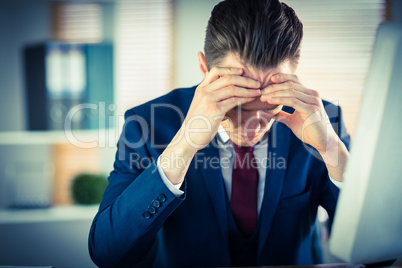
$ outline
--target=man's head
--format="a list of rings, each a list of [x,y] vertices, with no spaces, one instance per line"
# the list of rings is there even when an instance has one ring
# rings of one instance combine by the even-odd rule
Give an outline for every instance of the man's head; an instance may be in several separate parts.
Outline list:
[[[238,55],[243,62],[253,67],[260,69],[264,69],[276,67],[284,61],[289,60],[293,68],[296,69],[300,55],[300,46],[303,34],[303,26],[292,8],[276,0],[225,0],[216,5],[211,13],[207,28],[204,49],[207,66],[209,71],[213,66],[218,66],[225,57],[230,53]]]
[[[204,78],[213,66],[242,68],[245,72],[241,75],[261,82],[261,89],[272,84],[271,77],[278,73],[294,73],[297,67],[300,55],[300,46],[303,34],[303,26],[296,15],[293,9],[277,0],[225,0],[216,5],[212,12],[207,26],[204,51],[206,55],[199,53],[200,68]],[[221,123],[235,144],[246,146],[257,143],[271,126],[273,122],[273,117],[281,110],[282,106],[269,104],[258,99],[226,112],[226,120]]]

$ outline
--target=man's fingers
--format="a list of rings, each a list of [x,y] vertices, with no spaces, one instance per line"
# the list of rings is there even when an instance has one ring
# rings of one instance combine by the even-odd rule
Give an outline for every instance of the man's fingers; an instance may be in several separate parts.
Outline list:
[[[277,91],[286,90],[297,90],[307,94],[308,94],[313,90],[308,89],[302,85],[293,81],[284,81],[286,82],[275,84],[271,84],[268,86],[262,89],[262,95],[272,93]]]
[[[309,115],[315,112],[318,106],[306,103],[296,98],[292,97],[276,97],[274,98],[270,98],[266,100],[268,103],[273,104],[280,104],[294,108],[297,111],[306,115]]]
[[[231,68],[223,67],[213,67],[208,73],[205,78],[203,82],[205,84],[209,84],[215,81],[221,77],[227,75],[234,75],[241,76],[244,72],[245,71],[241,68],[235,68],[229,67]]]
[[[254,98],[247,98],[231,97],[233,98],[229,98],[218,103],[218,105],[220,109],[223,113],[225,113],[230,110],[239,105],[241,105],[252,101],[256,99]]]
[[[258,89],[249,89],[241,87],[233,86],[228,86],[220,90],[213,92],[213,98],[215,101],[219,101],[234,97],[252,98],[252,97],[256,98],[261,96],[261,91]]]
[[[292,89],[294,90],[283,90],[271,92],[267,94],[261,96],[261,101],[265,101],[271,98],[285,97],[290,98],[296,98],[300,100],[305,103],[316,105],[320,105],[320,100],[318,97],[306,94],[306,93],[296,90]]]
[[[255,89],[259,89],[261,85],[260,82],[253,79],[236,75],[226,75],[221,77],[209,85],[207,87],[209,92],[210,91],[214,91],[219,90],[226,87],[230,85],[232,85],[245,88]]]

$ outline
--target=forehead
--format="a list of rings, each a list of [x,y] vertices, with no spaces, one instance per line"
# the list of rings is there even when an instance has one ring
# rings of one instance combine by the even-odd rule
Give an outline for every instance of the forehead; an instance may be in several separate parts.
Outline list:
[[[243,68],[244,72],[243,76],[254,79],[261,82],[264,85],[268,84],[271,77],[278,73],[293,73],[290,62],[289,61],[285,61],[281,63],[277,66],[273,68],[266,68],[262,69],[253,67],[243,62],[237,54],[229,53],[223,59],[219,65],[222,67],[228,67]]]

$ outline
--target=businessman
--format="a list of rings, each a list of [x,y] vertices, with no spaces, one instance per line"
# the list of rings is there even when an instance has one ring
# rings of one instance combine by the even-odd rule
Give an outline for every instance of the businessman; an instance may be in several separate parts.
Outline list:
[[[218,4],[213,10],[207,26],[204,51],[198,54],[199,66],[204,79],[197,87],[174,90],[168,94],[127,111],[125,115],[126,121],[119,141],[114,168],[109,177],[109,183],[89,233],[89,248],[92,259],[99,267],[131,267],[142,262],[151,255],[154,267],[212,267],[302,264],[313,264],[312,239],[318,204],[322,205],[332,219],[348,154],[349,137],[343,125],[340,108],[321,100],[318,92],[303,85],[295,74],[298,63],[303,32],[302,25],[292,8],[276,0],[226,0]]]

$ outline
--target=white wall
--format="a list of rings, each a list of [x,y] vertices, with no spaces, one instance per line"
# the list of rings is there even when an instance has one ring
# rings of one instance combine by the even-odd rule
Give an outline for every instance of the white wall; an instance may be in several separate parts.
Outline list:
[[[188,87],[193,86],[201,82],[203,78],[199,68],[197,55],[198,51],[203,51],[206,26],[212,10],[215,5],[221,1],[216,0],[176,0],[175,3],[174,26],[175,49],[174,62],[174,87]]]

